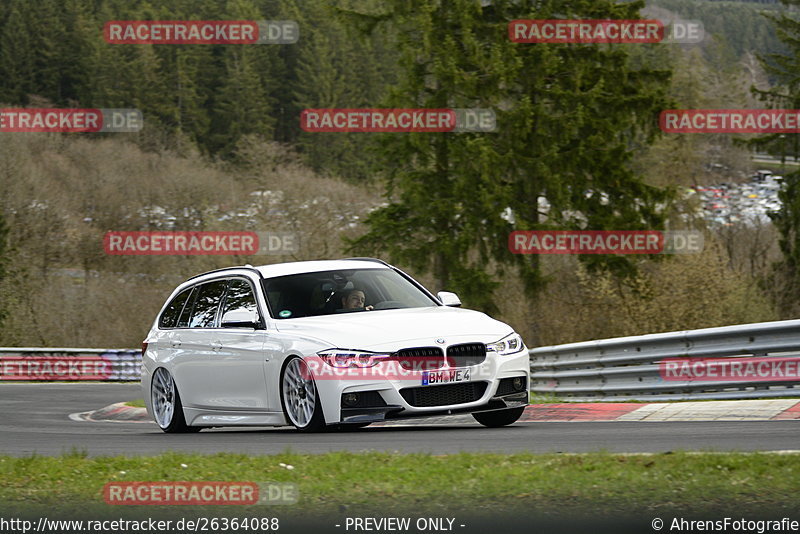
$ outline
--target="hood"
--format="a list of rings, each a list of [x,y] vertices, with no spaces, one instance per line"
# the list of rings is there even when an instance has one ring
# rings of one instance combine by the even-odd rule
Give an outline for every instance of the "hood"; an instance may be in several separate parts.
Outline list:
[[[437,346],[436,339],[443,338],[446,345],[470,341],[494,342],[511,333],[513,328],[478,311],[440,306],[435,307],[355,312],[276,321],[278,331],[316,340],[330,347],[380,351],[419,346]]]

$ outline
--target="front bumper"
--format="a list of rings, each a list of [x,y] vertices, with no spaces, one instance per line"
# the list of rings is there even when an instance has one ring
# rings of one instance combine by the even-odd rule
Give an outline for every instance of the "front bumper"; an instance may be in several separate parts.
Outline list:
[[[376,377],[354,376],[315,376],[317,387],[322,400],[326,424],[375,422],[390,419],[421,417],[504,409],[523,406],[528,403],[528,381],[530,363],[527,349],[508,356],[491,356],[479,365],[469,367],[471,374],[470,379],[456,384],[481,384],[466,395],[455,395],[452,402],[447,402],[451,397],[437,388],[444,388],[454,384],[426,384],[422,379],[422,372],[413,372],[394,377],[381,374],[379,366],[375,368],[378,372]],[[348,407],[341,396],[348,393],[366,393],[379,397],[379,402],[361,403]],[[503,380],[523,376],[526,381],[524,390],[503,388],[498,390]],[[408,389],[418,389],[411,397]]]
[[[529,402],[529,394],[527,390],[521,392],[491,397],[488,403],[477,406],[462,408],[453,408],[421,412],[411,412],[399,405],[388,405],[379,407],[341,408],[341,423],[370,423],[396,419],[406,419],[435,416],[450,415],[464,413],[486,412],[527,406]]]

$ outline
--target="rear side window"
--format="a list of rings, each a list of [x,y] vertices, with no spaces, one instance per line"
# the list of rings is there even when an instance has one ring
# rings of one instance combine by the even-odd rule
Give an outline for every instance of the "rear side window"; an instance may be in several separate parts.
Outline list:
[[[202,328],[213,327],[219,306],[227,284],[227,280],[220,280],[203,284],[199,287],[189,323],[189,328]]]
[[[159,328],[174,328],[177,324],[181,313],[188,299],[191,292],[191,287],[178,294],[166,307],[159,320]]]
[[[192,315],[192,313],[198,292],[198,287],[196,286],[192,288],[191,293],[187,302],[182,311],[177,325],[179,328],[183,328],[188,327],[189,321]]]

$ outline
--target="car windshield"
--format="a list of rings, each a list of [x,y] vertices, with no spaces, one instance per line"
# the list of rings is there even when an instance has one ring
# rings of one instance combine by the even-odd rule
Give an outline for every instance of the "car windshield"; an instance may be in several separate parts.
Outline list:
[[[302,317],[404,308],[432,307],[438,305],[434,300],[402,275],[391,269],[379,268],[375,269],[357,269],[314,272],[283,276],[264,280],[265,292],[272,316],[277,319],[288,319]]]

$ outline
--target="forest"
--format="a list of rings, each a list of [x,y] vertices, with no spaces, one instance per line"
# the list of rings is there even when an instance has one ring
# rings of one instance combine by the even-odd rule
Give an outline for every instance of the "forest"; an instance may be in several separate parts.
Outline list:
[[[796,41],[796,2],[537,0],[409,0],[148,0],[0,0],[0,108],[138,108],[146,126],[138,133],[0,133],[0,346],[136,347],[174,285],[189,276],[221,266],[370,255],[388,260],[423,281],[432,290],[456,290],[466,305],[511,323],[530,346],[796,317],[799,307],[796,182],[789,156],[798,154],[797,135],[663,134],[657,127],[661,109],[797,107],[797,80],[791,77]],[[702,20],[707,37],[697,45],[532,45],[510,42],[506,26],[517,18],[676,18]],[[668,257],[514,255],[506,245],[513,230],[584,229],[704,231],[706,248],[702,254]],[[489,108],[497,113],[497,132],[384,134],[305,132],[299,118],[305,108],[400,108]],[[103,252],[106,231],[213,230],[294,232],[299,238],[298,252],[282,256],[111,256]],[[281,45],[125,45],[105,42],[103,24],[117,20],[293,20],[301,28],[298,43]],[[706,217],[691,186],[746,182],[761,167],[785,175],[781,210],[769,222],[748,220],[720,226]],[[770,163],[752,161],[755,152],[778,157]]]

